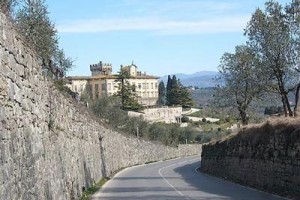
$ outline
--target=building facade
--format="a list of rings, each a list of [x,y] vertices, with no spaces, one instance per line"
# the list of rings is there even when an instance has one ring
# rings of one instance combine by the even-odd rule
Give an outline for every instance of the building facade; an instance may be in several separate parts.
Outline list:
[[[117,76],[112,74],[112,65],[110,64],[100,62],[97,64],[90,65],[91,76],[71,76],[67,77],[68,82],[67,85],[71,90],[81,95],[85,93],[94,99],[102,97],[111,96],[117,93],[119,89],[118,88]],[[159,77],[151,76],[141,72],[137,70],[137,66],[133,64],[126,66],[120,66],[131,74],[131,78],[127,80],[130,84],[135,86],[135,92],[138,98],[139,103],[145,106],[149,106],[156,105],[158,98],[158,93]]]

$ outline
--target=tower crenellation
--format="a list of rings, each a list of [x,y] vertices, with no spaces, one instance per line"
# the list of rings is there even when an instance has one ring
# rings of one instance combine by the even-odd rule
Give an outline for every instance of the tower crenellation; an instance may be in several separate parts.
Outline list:
[[[92,74],[92,76],[103,75],[111,75],[112,71],[112,64],[110,63],[103,63],[101,60],[99,63],[95,64],[91,64],[90,66],[90,70]]]

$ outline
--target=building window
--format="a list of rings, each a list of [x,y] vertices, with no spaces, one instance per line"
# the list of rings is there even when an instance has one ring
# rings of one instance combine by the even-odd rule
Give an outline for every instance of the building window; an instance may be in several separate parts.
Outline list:
[[[102,91],[105,91],[106,89],[106,84],[104,83],[103,82],[101,88],[102,86]]]
[[[147,84],[143,83],[143,89],[146,89],[146,85]]]
[[[134,83],[132,86],[132,91],[135,92],[136,92],[136,85]]]
[[[76,89],[74,89],[76,93],[77,91],[77,86],[76,84],[74,88]]]
[[[86,86],[86,90],[89,96],[92,97],[92,85],[88,84]]]
[[[154,89],[154,86],[152,82],[151,85],[151,89]]]
[[[95,93],[97,94],[99,90],[99,85],[97,84],[95,84]]]
[[[155,83],[155,89],[158,89],[158,83]]]
[[[138,85],[139,90],[140,89],[142,88],[141,83],[138,84]]]

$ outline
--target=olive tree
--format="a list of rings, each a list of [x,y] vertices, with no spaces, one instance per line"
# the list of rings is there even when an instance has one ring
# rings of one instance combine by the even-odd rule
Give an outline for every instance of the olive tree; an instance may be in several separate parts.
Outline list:
[[[243,125],[248,124],[248,120],[247,111],[249,105],[254,99],[259,97],[265,86],[266,81],[265,76],[259,69],[261,68],[256,67],[262,65],[257,58],[255,53],[250,47],[243,45],[236,47],[235,53],[226,53],[222,56],[220,65],[219,66],[220,78],[223,84],[217,88],[217,91],[215,97],[217,101],[221,101],[224,105],[236,107],[238,111]]]
[[[293,116],[293,113],[290,102],[288,98],[288,93],[294,90],[298,82],[299,75],[295,69],[299,60],[299,14],[295,15],[295,10],[299,10],[299,2],[298,0],[283,8],[279,3],[272,1],[266,2],[265,7],[266,5],[265,11],[258,9],[256,10],[247,26],[245,33],[249,39],[248,43],[255,52],[263,64],[262,67],[264,73],[269,75],[270,82],[269,82],[273,92],[280,94],[284,110],[285,116]]]
[[[17,9],[14,21],[19,30],[20,33],[28,43],[36,52],[41,63],[43,67],[50,69],[55,67],[59,69],[64,73],[68,70],[73,67],[73,62],[70,58],[66,57],[63,50],[59,48],[57,33],[54,23],[50,20],[48,10],[44,0],[25,0],[19,5],[21,9]]]

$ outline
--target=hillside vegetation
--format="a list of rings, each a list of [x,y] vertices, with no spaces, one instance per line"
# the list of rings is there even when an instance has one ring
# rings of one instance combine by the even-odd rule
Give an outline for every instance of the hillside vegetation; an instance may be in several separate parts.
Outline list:
[[[165,144],[165,145],[176,146],[179,144],[192,143],[203,143],[211,141],[220,139],[224,136],[230,133],[224,128],[218,130],[219,125],[214,124],[207,122],[190,122],[187,127],[180,127],[180,124],[174,123],[170,124],[162,123],[163,122],[155,123],[149,123],[140,118],[133,117],[129,117],[126,111],[122,110],[120,107],[120,99],[116,97],[112,96],[95,100],[90,103],[90,108],[95,114],[98,117],[106,124],[113,129],[118,131],[124,134],[129,136],[142,138],[148,140],[159,142]],[[205,130],[199,129],[200,124],[207,127]],[[217,128],[210,128],[214,126]]]

